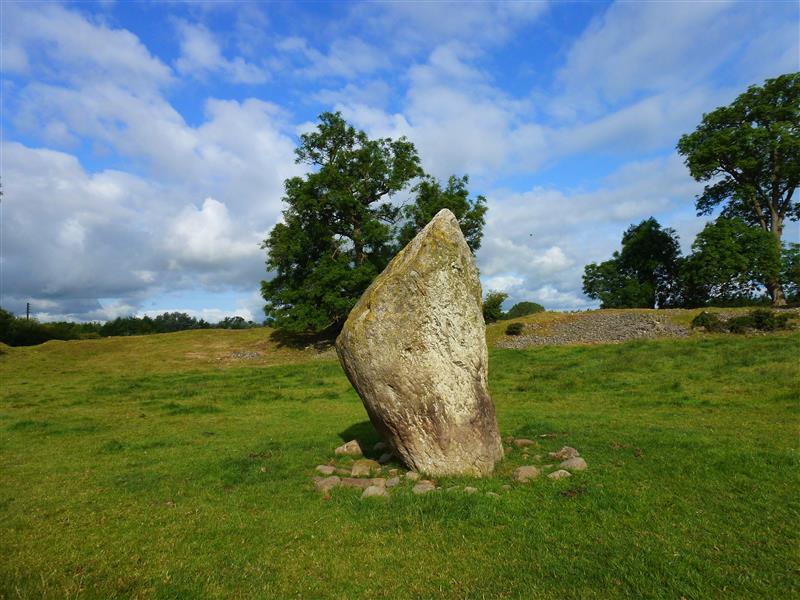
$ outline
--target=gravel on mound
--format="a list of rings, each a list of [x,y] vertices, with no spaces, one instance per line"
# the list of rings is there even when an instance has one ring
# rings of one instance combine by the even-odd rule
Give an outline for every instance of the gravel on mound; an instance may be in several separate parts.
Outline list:
[[[503,338],[497,343],[497,347],[518,349],[538,345],[555,345],[585,343],[608,343],[621,342],[634,339],[650,339],[664,337],[683,337],[688,335],[688,328],[672,323],[667,316],[638,313],[607,313],[600,311],[591,311],[573,316],[568,320],[552,323],[546,331],[541,324],[526,324],[522,335]]]

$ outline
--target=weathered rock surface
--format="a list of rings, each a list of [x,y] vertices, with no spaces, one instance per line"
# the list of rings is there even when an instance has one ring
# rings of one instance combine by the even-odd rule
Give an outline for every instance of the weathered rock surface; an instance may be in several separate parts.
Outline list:
[[[361,498],[382,497],[388,497],[388,493],[384,487],[376,486],[369,486],[363,491]]]
[[[447,209],[441,211],[391,262],[369,287],[351,312],[336,342],[337,354],[349,379],[361,397],[371,421],[383,439],[409,468],[433,475],[488,475],[503,455],[494,409],[487,387],[487,352],[481,304],[481,289],[475,262],[454,215]]]
[[[419,474],[413,471],[410,471],[405,474],[405,478],[411,481],[417,481],[419,478]]]
[[[335,449],[335,455],[356,456],[362,456],[363,452],[357,440],[352,440],[340,446]]]
[[[556,480],[569,477],[571,476],[571,472],[561,469],[553,472],[546,476],[550,479]]]
[[[513,440],[513,444],[518,448],[523,448],[531,446],[538,446],[538,442],[529,439],[523,438],[518,438]]]
[[[331,465],[319,465],[316,467],[316,471],[323,475],[327,476],[332,475],[336,472],[336,468]]]
[[[380,464],[374,460],[368,459],[358,459],[353,465],[351,471],[351,477],[368,477],[372,472],[380,470]]]
[[[325,494],[329,493],[331,489],[340,485],[341,481],[338,476],[330,476],[325,478],[317,477],[314,478],[314,482],[316,490]]]
[[[386,480],[382,478],[374,478],[370,479],[364,478],[355,478],[352,477],[348,478],[342,478],[340,485],[344,487],[357,488],[365,489],[371,486],[385,487]]]
[[[435,485],[432,481],[423,480],[418,483],[412,488],[412,492],[417,495],[425,494],[437,490]]]
[[[579,457],[575,457],[564,461],[558,465],[560,469],[565,469],[571,471],[582,471],[587,470],[588,466],[586,462],[583,458]]]
[[[579,455],[578,451],[574,448],[568,446],[564,446],[558,451],[549,453],[550,458],[563,461],[573,458],[580,456]]]
[[[389,488],[395,487],[399,485],[400,483],[400,478],[396,476],[394,476],[389,478],[386,482],[385,486]]]
[[[536,478],[540,475],[540,470],[535,466],[530,465],[526,466],[521,466],[514,470],[514,478],[515,480],[523,483]]]

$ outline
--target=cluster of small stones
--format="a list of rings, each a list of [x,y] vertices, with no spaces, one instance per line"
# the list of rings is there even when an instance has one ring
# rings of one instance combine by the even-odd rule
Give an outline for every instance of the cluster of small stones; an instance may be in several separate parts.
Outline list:
[[[372,448],[375,453],[381,453],[377,461],[364,457],[360,444],[354,439],[335,449],[334,454],[341,460],[349,461],[347,465],[326,464],[317,466],[313,481],[316,490],[326,498],[330,497],[331,490],[337,487],[353,488],[362,490],[361,498],[388,498],[391,490],[405,484],[412,484],[411,490],[414,495],[422,495],[443,489],[433,480],[422,479],[419,473],[386,466],[395,458],[384,442],[379,442]],[[552,463],[541,466],[524,465],[514,469],[513,478],[517,483],[526,483],[537,478],[546,470],[553,469],[547,476],[551,481],[569,477],[575,472],[587,470],[587,464],[575,448],[566,446],[555,452],[550,452],[548,456]],[[505,441],[508,446],[521,451],[523,460],[531,458],[529,451],[539,448],[539,442],[530,439],[509,437]],[[462,492],[470,495],[479,493],[478,488],[470,486],[452,486],[447,488],[446,492]],[[485,491],[484,496],[498,498],[500,494]],[[534,461],[542,461],[542,454],[532,456]],[[511,489],[511,485],[504,485],[500,488],[505,491]],[[539,437],[554,437],[551,433]]]
[[[564,446],[559,451],[547,453],[551,463],[540,466],[530,464],[521,466],[515,469],[513,476],[516,482],[525,483],[537,478],[545,471],[550,470],[547,475],[547,479],[556,480],[571,477],[573,473],[586,470],[589,466],[574,447]],[[542,454],[537,454],[532,457],[528,454],[530,450],[539,446],[537,441],[521,438],[506,438],[506,444],[521,449],[523,459],[532,458],[536,463],[543,459]],[[552,434],[544,434],[540,437],[552,437]]]
[[[672,323],[667,316],[636,313],[621,313],[598,311],[589,311],[576,315],[570,315],[569,319],[552,323],[545,330],[541,324],[527,324],[520,336],[506,336],[496,345],[507,348],[523,348],[538,345],[556,345],[582,343],[604,343],[619,342],[635,339],[649,339],[663,337],[684,337],[688,335],[688,328]]]

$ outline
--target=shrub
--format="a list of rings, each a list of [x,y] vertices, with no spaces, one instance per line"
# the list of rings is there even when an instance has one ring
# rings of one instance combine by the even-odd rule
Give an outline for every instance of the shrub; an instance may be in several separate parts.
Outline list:
[[[716,314],[704,311],[695,316],[691,323],[691,328],[703,327],[708,332],[721,332],[725,331],[725,323],[722,322]]]
[[[515,336],[520,335],[523,330],[523,323],[515,322],[517,323],[512,323],[507,326],[505,332],[506,335]]]
[[[505,318],[510,319],[521,317],[540,312],[542,312],[546,309],[541,305],[534,302],[524,301],[516,304],[506,313]]]
[[[751,314],[730,318],[726,323],[728,329],[731,333],[742,334],[747,332],[750,330],[755,329],[755,322]]]
[[[779,314],[767,309],[754,309],[749,315],[752,319],[754,328],[763,331],[772,331],[790,328],[788,322],[789,318],[789,314]]]
[[[502,304],[506,299],[508,295],[506,293],[497,291],[489,291],[483,301],[482,307],[484,319],[486,323],[493,323],[503,318]]]

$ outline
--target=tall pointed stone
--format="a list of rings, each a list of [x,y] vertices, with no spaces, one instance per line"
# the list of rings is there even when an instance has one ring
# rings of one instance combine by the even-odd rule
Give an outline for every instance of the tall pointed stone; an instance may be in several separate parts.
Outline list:
[[[359,394],[375,428],[408,467],[431,475],[488,474],[503,454],[494,408],[487,387],[488,358],[481,304],[481,287],[475,262],[453,213],[445,208],[398,254],[365,292],[351,312],[336,342],[337,354],[349,379]]]

